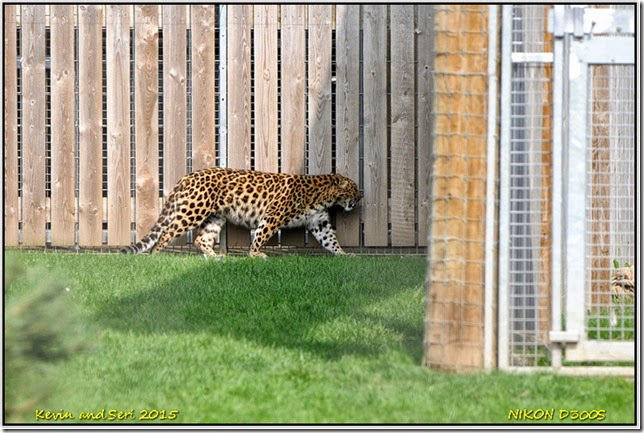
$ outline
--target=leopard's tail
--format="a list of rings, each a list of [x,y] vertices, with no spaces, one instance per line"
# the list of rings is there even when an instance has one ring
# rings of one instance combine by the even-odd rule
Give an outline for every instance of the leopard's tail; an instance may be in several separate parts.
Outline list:
[[[125,247],[121,250],[121,253],[128,254],[133,254],[146,253],[150,251],[156,244],[163,231],[162,227],[157,224],[152,228],[150,233],[142,238],[141,241],[129,246]]]
[[[150,231],[150,233],[143,237],[139,242],[121,249],[121,253],[128,254],[137,254],[150,252],[158,242],[165,229],[170,226],[175,217],[176,196],[183,191],[183,186],[180,182],[174,189],[168,197],[166,201],[163,209],[156,223]]]

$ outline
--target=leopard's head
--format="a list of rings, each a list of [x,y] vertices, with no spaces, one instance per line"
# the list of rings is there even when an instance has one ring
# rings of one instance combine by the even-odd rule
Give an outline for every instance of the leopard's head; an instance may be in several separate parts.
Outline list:
[[[335,204],[344,208],[344,210],[348,212],[352,210],[361,198],[361,195],[358,187],[356,183],[350,179],[336,173],[334,176]]]

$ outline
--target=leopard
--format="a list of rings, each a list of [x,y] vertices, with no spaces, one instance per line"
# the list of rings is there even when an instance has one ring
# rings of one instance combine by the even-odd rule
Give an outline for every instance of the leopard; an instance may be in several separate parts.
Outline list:
[[[227,168],[207,168],[190,173],[181,178],[168,195],[156,223],[140,241],[122,249],[122,253],[157,253],[171,241],[188,231],[196,228],[194,244],[205,257],[219,257],[224,254],[215,252],[215,243],[223,227],[227,222],[256,231],[249,252],[250,257],[267,258],[266,254],[260,250],[281,228],[305,227],[326,250],[334,255],[347,255],[338,242],[335,230],[331,223],[330,208],[339,207],[348,212],[353,210],[362,197],[357,184],[352,180],[338,173],[299,175]]]

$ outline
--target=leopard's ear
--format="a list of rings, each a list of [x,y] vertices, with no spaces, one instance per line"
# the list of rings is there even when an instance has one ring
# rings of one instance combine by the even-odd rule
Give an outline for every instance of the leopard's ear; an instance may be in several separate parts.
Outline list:
[[[338,173],[334,173],[334,181],[336,185],[340,188],[346,188],[348,184],[348,179]]]

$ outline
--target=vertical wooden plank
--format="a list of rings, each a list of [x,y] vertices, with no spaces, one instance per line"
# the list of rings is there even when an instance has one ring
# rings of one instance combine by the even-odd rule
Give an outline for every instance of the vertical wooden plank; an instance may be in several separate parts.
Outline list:
[[[355,61],[360,57],[360,5],[336,5],[336,132],[336,171],[359,183],[359,170],[360,98],[360,91],[359,62]],[[337,220],[337,236],[341,246],[359,246],[360,238],[360,213],[359,208],[348,214],[339,216]]]
[[[214,84],[215,74],[215,5],[191,5],[192,46],[192,130],[193,170],[199,170],[216,166],[215,113],[215,88]]]
[[[175,185],[187,173],[187,150],[186,146],[187,126],[186,64],[187,60],[186,45],[187,14],[185,5],[163,5],[163,43],[164,65],[163,72],[164,106],[163,114],[164,134],[163,138],[164,160],[163,164],[164,174],[164,196],[167,196]]]
[[[304,5],[289,5],[283,4],[281,8],[281,110],[281,132],[282,172],[293,174],[305,174],[306,112],[305,86],[306,66],[305,24],[306,20],[306,9]]]
[[[363,80],[364,94],[363,98],[364,114],[364,188],[363,210],[364,220],[364,246],[388,246],[388,222],[387,189],[388,185],[387,164],[387,27],[387,6],[381,5],[363,5]]]
[[[157,5],[135,5],[135,12],[135,128],[136,176],[136,235],[138,239],[146,235],[154,224],[160,212],[159,191],[159,153],[158,104],[159,100],[158,89],[159,22],[158,9]]]
[[[255,59],[254,64],[255,78],[254,82],[255,106],[255,168],[260,171],[278,172],[278,110],[277,87],[277,35],[278,9],[277,5],[255,5],[254,10],[254,47]]]
[[[30,5],[22,7],[22,78],[23,152],[23,211],[22,215],[23,245],[28,246],[45,245],[46,206],[45,191],[45,36],[45,5]]]
[[[416,115],[417,131],[417,171],[418,175],[417,186],[418,232],[418,246],[427,246],[429,219],[430,163],[432,136],[431,138],[432,92],[432,54],[434,49],[431,22],[431,5],[417,5],[416,31],[416,50],[417,56],[416,63],[417,111]]]
[[[74,118],[75,103],[74,86],[75,79],[74,50],[74,7],[70,5],[51,5],[51,97],[53,109],[51,115],[51,239],[52,245],[67,246],[75,244],[75,216],[75,163],[74,159],[75,143]]]
[[[252,6],[244,5],[229,5],[228,10],[228,75],[227,79],[228,91],[228,164],[230,168],[251,169],[251,149],[250,134],[251,118],[250,83],[252,67],[250,53],[252,18]]]
[[[18,150],[17,127],[17,62],[16,11],[19,6],[15,5],[3,5],[4,9],[4,109],[4,185],[4,244],[11,247],[18,246],[19,199],[18,194]]]
[[[164,95],[163,126],[163,184],[164,198],[168,195],[180,179],[187,174],[187,89],[186,85],[187,75],[187,14],[186,5],[162,5],[163,21],[163,87]],[[186,234],[170,243],[176,246],[186,244]]]
[[[108,244],[113,245],[128,245],[131,240],[130,176],[130,38],[131,6],[121,5],[108,5],[106,16],[106,54],[107,76],[107,147],[108,151],[107,168],[108,179],[107,188],[108,216]]]
[[[306,126],[306,99],[305,95],[306,73],[306,39],[305,35],[306,5],[289,5],[283,4],[281,8],[281,140],[281,172],[292,174],[305,174]],[[305,246],[304,229],[281,230],[281,245]]]
[[[414,94],[415,87],[414,76],[414,5],[391,5],[391,174],[391,200],[390,205],[391,235],[392,246],[415,246],[415,125]]]
[[[253,10],[251,5],[228,5],[228,27],[228,75],[227,79],[228,91],[228,138],[227,142],[228,166],[232,168],[245,169],[251,169],[251,141],[250,137],[251,125],[251,32],[253,17]],[[250,236],[248,230],[228,225],[227,230],[227,243],[229,247],[249,246],[250,242]]]
[[[100,246],[102,242],[102,223],[103,217],[102,194],[102,37],[103,7],[94,5],[80,5],[79,10],[79,53],[83,54],[78,58],[79,68],[79,175],[82,180],[79,184],[79,244],[85,246]]]
[[[309,174],[316,174],[330,173],[332,169],[331,140],[331,19],[331,5],[309,5],[309,41],[308,45],[309,55],[308,75],[309,83],[308,103],[309,109]]]

